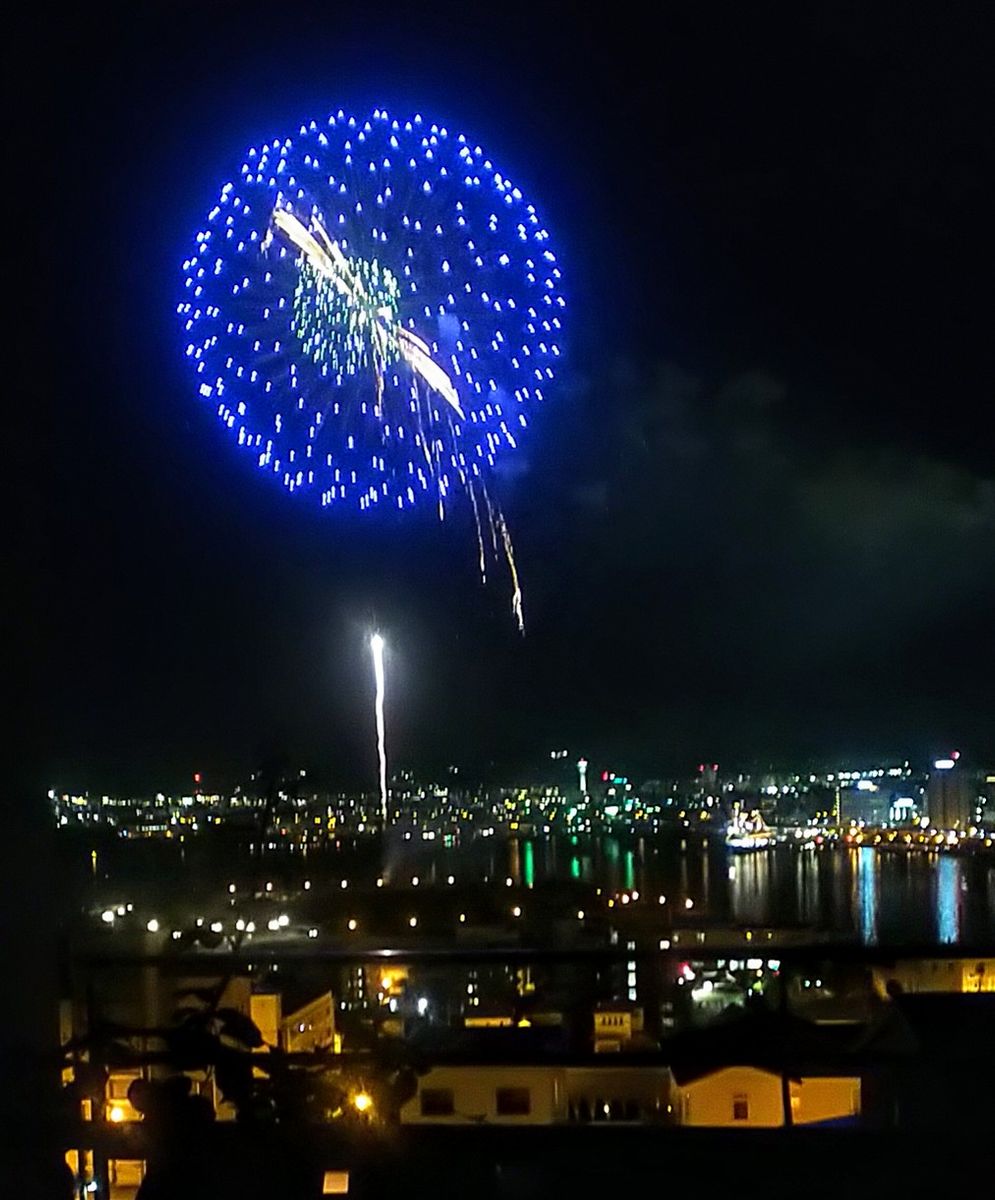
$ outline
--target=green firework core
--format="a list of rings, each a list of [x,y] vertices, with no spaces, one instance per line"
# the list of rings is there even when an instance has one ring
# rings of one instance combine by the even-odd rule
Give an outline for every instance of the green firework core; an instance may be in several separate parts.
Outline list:
[[[292,327],[306,354],[318,365],[325,365],[337,374],[354,374],[366,369],[380,372],[400,358],[396,331],[400,290],[395,275],[375,259],[371,261],[360,258],[348,260],[348,282],[329,278],[302,256],[299,262],[299,279],[295,290]]]

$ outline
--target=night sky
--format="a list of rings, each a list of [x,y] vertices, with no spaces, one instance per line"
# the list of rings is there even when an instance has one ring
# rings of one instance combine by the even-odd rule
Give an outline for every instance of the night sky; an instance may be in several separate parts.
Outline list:
[[[91,6],[29,27],[13,144],[12,297],[24,307],[8,430],[15,482],[15,654],[25,750],[44,786],[181,788],[195,769],[224,784],[245,777],[263,756],[282,750],[324,780],[373,785],[371,681],[366,635],[377,622],[391,643],[389,717],[394,763],[503,778],[541,767],[556,746],[648,776],[686,768],[703,757],[728,763],[819,761],[844,753],[925,756],[957,746],[974,759],[995,761],[995,450],[992,276],[992,21],[986,5],[669,5],[644,25],[641,6],[431,5],[199,3]],[[528,636],[516,634],[504,581],[481,588],[468,509],[439,526],[431,513],[387,520],[345,511],[329,515],[286,493],[242,457],[190,383],[174,313],[188,241],[247,145],[341,106],[358,114],[379,104],[449,122],[483,144],[537,202],[560,251],[569,306],[569,363],[521,454],[498,481],[523,572]]]

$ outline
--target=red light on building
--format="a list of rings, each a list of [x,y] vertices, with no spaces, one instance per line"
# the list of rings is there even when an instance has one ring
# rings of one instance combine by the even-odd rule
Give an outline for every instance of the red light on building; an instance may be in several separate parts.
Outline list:
[[[607,782],[609,778],[609,772],[606,770],[602,772],[601,778],[603,782]]]
[[[193,779],[196,784],[200,784],[202,780],[201,772],[195,772],[193,778]]]

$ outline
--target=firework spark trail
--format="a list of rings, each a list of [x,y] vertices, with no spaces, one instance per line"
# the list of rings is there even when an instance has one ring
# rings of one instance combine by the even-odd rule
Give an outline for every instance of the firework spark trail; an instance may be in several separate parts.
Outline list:
[[[496,559],[498,553],[497,526],[497,515],[496,513],[485,484],[482,481],[481,486],[486,505],[490,533],[492,545],[493,553]]]
[[[505,553],[512,581],[513,590],[512,597],[512,610],[515,616],[520,633],[524,635],[525,630],[522,597],[522,593],[518,576],[511,537],[502,513],[498,512],[497,519],[502,538]]]
[[[378,633],[374,633],[370,639],[370,646],[373,658],[376,689],[375,709],[379,766],[379,781],[382,819],[385,829],[387,822],[387,768],[385,742],[384,700],[385,684],[384,657],[384,638]]]
[[[429,470],[430,477],[434,480],[437,491],[438,520],[443,521],[445,516],[443,478],[443,472],[441,466],[441,451],[443,447],[441,440],[436,435],[431,404],[428,398],[421,395],[416,379],[412,388],[412,397],[415,403],[412,408],[416,418],[422,448]],[[432,437],[427,437],[425,431],[426,423]],[[450,433],[452,433],[452,423],[450,419]],[[425,410],[423,419],[422,406]]]
[[[481,489],[485,502],[495,561],[503,548],[512,584],[512,609],[520,633],[524,635],[525,631],[522,592],[516,564],[512,539],[502,511],[492,501],[485,484],[481,481]],[[502,544],[499,549],[499,535]],[[473,499],[472,488],[470,494]]]
[[[413,400],[412,410],[415,416],[418,431],[417,440],[421,447],[428,469],[429,476],[438,483],[438,474],[435,461],[432,456],[432,450],[429,439],[426,434],[422,413],[422,399],[416,382],[413,382],[411,395]]]
[[[480,574],[482,583],[486,585],[487,578],[486,567],[486,557],[478,503],[472,480],[466,475],[465,484],[471,501],[475,525],[478,549]]]

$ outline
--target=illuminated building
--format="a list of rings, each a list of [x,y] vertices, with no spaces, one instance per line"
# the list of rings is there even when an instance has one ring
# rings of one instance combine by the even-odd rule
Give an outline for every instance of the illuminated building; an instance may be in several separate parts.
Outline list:
[[[483,1009],[474,1008],[464,1016],[464,1027],[469,1028],[510,1028],[515,1024],[514,1015],[510,1010],[503,1010],[488,1008]]]
[[[349,966],[341,972],[340,986],[342,996],[341,1005],[346,1011],[365,1010],[368,1006],[368,987],[367,970],[361,966]]]
[[[449,1125],[486,1124],[543,1126],[594,1122],[664,1123],[671,1113],[673,1080],[667,1066],[519,1065],[466,1065],[435,1066],[419,1079],[417,1094],[400,1109],[401,1124],[438,1124]]]
[[[331,1049],[337,1053],[341,1052],[342,1040],[335,1027],[335,1007],[332,992],[326,992],[284,1018],[281,1024],[283,1048],[289,1052],[304,1052],[320,1049]]]
[[[893,795],[875,780],[862,778],[852,782],[845,790],[845,799],[843,803],[846,821],[849,825],[860,824],[878,826],[885,824],[889,817]]]
[[[883,999],[889,995],[889,984],[897,984],[905,995],[930,994],[962,994],[995,993],[995,957],[982,958],[907,959],[884,967],[872,967],[872,980],[876,992]]]
[[[741,1128],[767,1128],[785,1126],[784,1100],[781,1075],[752,1066],[734,1066],[686,1077],[678,1073],[677,1114],[679,1123],[686,1126]],[[861,1109],[861,1083],[859,1077],[806,1075],[789,1079],[790,1123],[798,1125],[842,1121],[859,1117]]]
[[[631,1048],[634,1041],[641,1040],[644,1026],[644,1016],[642,1008],[632,1003],[618,1002],[600,1005],[594,1010],[593,1023],[594,1049],[596,1053],[615,1052]]]
[[[271,1045],[279,1044],[279,1035],[282,1017],[281,995],[276,992],[254,992],[249,999],[249,1010],[250,1018],[259,1030],[264,1043]]]
[[[955,753],[952,757],[937,759],[934,763],[934,769],[929,776],[927,786],[927,813],[930,824],[938,830],[964,830],[975,824],[975,791],[973,778],[958,763],[959,756]]]
[[[572,1065],[465,1065],[435,1066],[419,1079],[417,1094],[400,1109],[401,1124],[465,1125],[469,1124],[544,1125],[624,1122],[630,1124],[677,1124],[706,1127],[765,1128],[784,1126],[782,1079],[778,1074],[748,1065],[683,1074],[663,1065],[618,1066]],[[828,1076],[804,1073],[789,1080],[791,1124],[805,1125],[856,1120],[861,1114],[861,1080],[855,1076]]]
[[[717,783],[718,775],[718,763],[713,763],[709,764],[703,763],[699,765],[698,771],[701,783],[705,789],[714,789]]]

